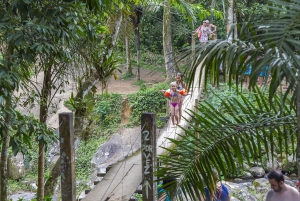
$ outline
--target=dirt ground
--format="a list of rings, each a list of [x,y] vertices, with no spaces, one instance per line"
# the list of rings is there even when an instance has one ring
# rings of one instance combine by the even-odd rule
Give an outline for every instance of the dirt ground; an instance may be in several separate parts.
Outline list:
[[[136,75],[133,79],[129,80],[125,80],[121,79],[122,75],[126,73],[126,69],[121,67],[122,73],[118,73],[119,79],[115,80],[114,78],[111,78],[108,83],[108,92],[110,93],[115,92],[113,93],[128,94],[134,93],[139,90],[140,87],[136,85],[131,84],[137,80],[136,76],[137,72],[135,68],[132,72]],[[165,81],[165,78],[162,72],[148,70],[146,69],[140,69],[140,78],[141,80],[146,82],[148,86],[157,83]],[[100,85],[98,86],[97,87],[97,92],[100,93],[102,89]]]

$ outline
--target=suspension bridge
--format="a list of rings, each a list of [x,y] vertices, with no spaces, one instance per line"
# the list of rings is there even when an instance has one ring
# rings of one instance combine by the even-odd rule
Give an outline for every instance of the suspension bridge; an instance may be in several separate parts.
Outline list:
[[[142,179],[142,169],[141,150],[129,157],[127,157],[123,160],[113,165],[105,175],[103,175],[103,179],[98,183],[87,194],[81,201],[127,201],[131,200],[132,195],[136,192],[138,187],[141,183]],[[189,95],[185,97],[182,107],[182,116],[185,118],[182,118],[180,124],[181,128],[179,127],[172,128],[171,120],[168,121],[167,125],[163,131],[157,136],[157,145],[156,149],[157,155],[161,155],[164,151],[163,147],[167,148],[171,146],[171,142],[167,139],[170,138],[176,139],[178,135],[184,133],[183,129],[188,127],[190,118],[191,118],[188,113],[189,110],[194,110],[196,105],[197,105],[204,86],[203,81],[205,79],[201,79],[202,83],[199,84],[200,73],[200,69],[199,67],[194,78],[195,82],[190,90]],[[141,140],[140,134],[135,140]]]

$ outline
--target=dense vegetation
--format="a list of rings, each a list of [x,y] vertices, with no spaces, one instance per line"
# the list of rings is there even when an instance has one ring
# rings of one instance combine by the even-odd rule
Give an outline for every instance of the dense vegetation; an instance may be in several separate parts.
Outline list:
[[[230,86],[243,82],[245,68],[251,63],[253,71],[250,77],[250,89],[255,90],[256,82],[262,67],[269,66],[271,81],[267,101],[263,95],[259,95],[261,102],[256,98],[255,106],[261,107],[261,113],[257,112],[253,102],[248,102],[243,98],[235,98],[223,105],[240,106],[243,111],[256,112],[251,115],[245,114],[247,122],[234,122],[238,128],[245,123],[255,130],[257,125],[254,119],[262,119],[276,126],[277,138],[268,138],[273,128],[266,128],[255,133],[256,140],[252,136],[250,142],[261,143],[261,147],[247,144],[252,154],[236,155],[239,163],[243,155],[249,162],[249,157],[259,155],[262,148],[278,146],[281,152],[294,142],[296,133],[286,129],[292,137],[288,137],[280,130],[283,126],[279,120],[295,120],[286,114],[297,109],[296,115],[300,114],[300,83],[297,74],[299,70],[299,0],[276,0],[269,2],[262,0],[243,0],[239,2],[227,1],[173,1],[167,0],[155,2],[139,0],[119,1],[121,0],[51,1],[19,0],[11,1],[5,0],[0,3],[0,114],[0,133],[1,151],[0,174],[0,200],[6,201],[10,186],[15,186],[15,182],[8,184],[7,169],[8,149],[14,154],[20,152],[24,154],[26,165],[31,160],[36,166],[30,170],[38,172],[37,187],[37,200],[42,201],[52,193],[51,185],[46,182],[49,177],[58,177],[45,162],[44,156],[49,146],[57,140],[57,132],[46,125],[49,114],[57,109],[52,101],[55,96],[64,92],[65,87],[72,80],[76,81],[77,94],[72,94],[68,103],[74,114],[75,137],[93,141],[92,148],[98,146],[112,133],[121,120],[117,117],[120,113],[120,107],[113,107],[112,101],[120,104],[121,97],[115,94],[99,96],[95,94],[95,83],[101,82],[101,91],[105,92],[109,78],[117,78],[118,64],[130,66],[129,61],[134,61],[135,70],[141,67],[155,68],[165,72],[167,81],[173,78],[175,72],[185,71],[189,86],[193,81],[193,72],[201,61],[207,69],[203,70],[217,87],[220,83],[219,65],[222,65]],[[183,166],[195,174],[187,175],[183,190],[191,197],[195,196],[188,176],[199,177],[199,183],[193,187],[203,190],[204,183],[211,187],[210,178],[201,184],[199,175],[204,175],[210,171],[211,166],[217,166],[216,161],[221,162],[217,170],[224,173],[226,168],[234,168],[231,164],[237,159],[223,154],[219,159],[222,146],[214,143],[216,138],[211,138],[213,145],[204,143],[206,147],[215,145],[211,152],[204,152],[214,158],[203,167],[196,162],[202,158],[195,157]],[[138,117],[144,109],[162,114],[165,106],[163,97],[154,92],[167,85],[160,85],[151,90],[142,86],[142,91],[128,97],[133,109],[131,124],[138,123]],[[203,19],[208,19],[218,27],[218,40],[212,41],[204,45],[197,45],[196,54],[191,53],[191,34],[201,23]],[[242,150],[249,132],[235,132],[225,120],[224,123],[228,136],[240,137],[229,150]],[[40,113],[35,117],[19,113],[17,109],[22,107],[29,111],[34,105],[38,107]],[[278,99],[277,94],[283,80],[289,84],[287,89]],[[92,152],[80,155],[85,161],[77,163],[84,168]],[[197,132],[202,133],[207,131],[195,128],[185,131],[191,137]],[[207,114],[222,111],[222,116],[230,107],[220,107],[219,110],[208,110]],[[201,123],[202,116],[194,112],[193,120],[196,124]],[[222,143],[226,145],[233,140],[228,137]],[[238,120],[228,114],[223,119]],[[231,19],[228,11],[235,12],[235,17]],[[145,101],[139,97],[151,97],[154,99]],[[216,103],[223,102],[223,97],[218,100],[212,97]],[[81,179],[87,178],[84,173],[79,172]],[[246,53],[251,57],[246,62]],[[300,124],[297,132],[300,139]],[[201,142],[193,148],[200,148]],[[267,138],[271,144],[264,143]],[[235,28],[228,32],[231,25]],[[275,108],[272,100],[276,100]],[[128,77],[133,76],[128,71]],[[87,150],[80,146],[83,152]],[[294,146],[291,151],[295,153]]]

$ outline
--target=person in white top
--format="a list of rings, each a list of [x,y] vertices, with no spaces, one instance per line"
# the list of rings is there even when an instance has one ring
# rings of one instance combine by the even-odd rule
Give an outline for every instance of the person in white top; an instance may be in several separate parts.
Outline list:
[[[216,34],[217,28],[217,26],[213,24],[210,23],[209,20],[205,20],[207,28],[208,27],[211,31],[211,35],[210,33],[209,39],[213,39]]]
[[[209,20],[205,20],[206,24],[206,26],[208,26],[211,30],[212,32],[216,32],[217,30],[217,26],[213,24],[210,23]]]
[[[299,201],[300,199],[300,194],[297,190],[297,189],[286,184],[285,185],[284,178],[284,177],[281,171],[273,170],[268,174],[267,178],[268,177],[271,188],[271,190],[269,190],[266,196],[266,201]]]

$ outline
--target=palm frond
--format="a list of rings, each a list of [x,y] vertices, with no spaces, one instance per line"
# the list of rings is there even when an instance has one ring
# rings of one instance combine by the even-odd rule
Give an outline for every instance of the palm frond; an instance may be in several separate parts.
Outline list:
[[[184,129],[185,134],[180,136],[180,140],[170,139],[175,145],[175,149],[166,149],[171,154],[159,156],[160,161],[164,166],[159,168],[157,174],[160,179],[171,175],[178,178],[177,189],[177,197],[191,198],[193,201],[200,197],[200,193],[204,193],[204,186],[207,186],[212,192],[215,180],[210,175],[212,175],[212,167],[215,167],[221,175],[227,176],[230,170],[234,171],[245,163],[250,164],[251,161],[259,161],[262,157],[263,150],[273,156],[275,148],[286,151],[286,154],[290,145],[294,149],[292,144],[296,142],[295,134],[296,136],[297,121],[295,115],[295,111],[281,111],[281,98],[275,94],[272,108],[266,103],[267,97],[256,88],[255,94],[250,98],[243,93],[239,93],[240,99],[232,98],[225,100],[220,99],[221,105],[216,107],[207,101],[201,104],[197,112],[189,111],[193,123],[189,129]]]
[[[252,72],[250,76],[250,88],[253,89],[256,85],[257,81],[260,76],[261,72],[265,71],[266,75],[264,81],[267,82],[268,77],[272,78],[270,84],[270,102],[277,90],[285,80],[288,84],[288,88],[283,94],[282,101],[286,100],[289,93],[294,93],[291,104],[295,104],[297,90],[295,88],[297,81],[297,72],[300,72],[300,21],[300,2],[296,0],[274,0],[269,8],[270,12],[277,13],[269,19],[258,23],[248,23],[238,26],[238,31],[239,39],[231,41],[225,40],[217,40],[204,44],[198,45],[196,52],[198,56],[193,63],[192,69],[188,69],[185,74],[188,74],[188,86],[192,86],[195,69],[201,64],[202,72],[206,75],[214,75],[205,77],[206,81],[210,78],[214,83],[219,84],[220,77],[219,68],[221,64],[224,72],[228,75],[228,80],[229,84],[235,83],[237,85],[243,81],[245,72],[250,64],[252,67]],[[266,65],[269,68],[266,70]]]

